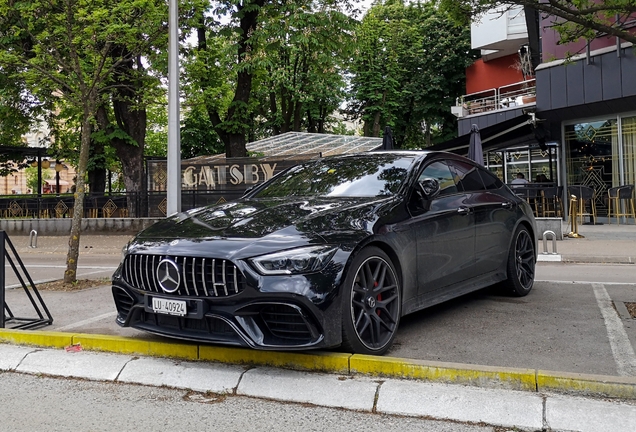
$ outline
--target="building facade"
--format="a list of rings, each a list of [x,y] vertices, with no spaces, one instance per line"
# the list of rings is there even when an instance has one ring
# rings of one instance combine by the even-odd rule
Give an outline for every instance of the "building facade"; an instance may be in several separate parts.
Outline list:
[[[594,199],[599,216],[606,216],[608,203],[607,191],[611,187],[636,184],[636,52],[631,43],[622,43],[613,37],[599,37],[592,41],[560,45],[558,33],[552,28],[553,18],[543,16],[530,9],[515,8],[493,12],[471,28],[473,48],[482,49],[482,59],[467,69],[467,94],[451,109],[458,117],[460,139],[451,144],[460,149],[474,124],[481,129],[487,166],[509,184],[519,171],[531,181],[542,175],[561,186],[584,185],[594,189]],[[511,88],[519,92],[510,95]]]

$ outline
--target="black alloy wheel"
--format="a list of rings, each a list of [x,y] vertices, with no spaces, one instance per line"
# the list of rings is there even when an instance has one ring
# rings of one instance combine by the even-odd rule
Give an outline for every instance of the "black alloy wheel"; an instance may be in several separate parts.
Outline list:
[[[526,227],[520,226],[515,233],[509,254],[507,267],[508,277],[504,284],[504,286],[508,292],[515,296],[520,297],[527,295],[531,290],[533,286],[535,274],[535,243]]]
[[[364,354],[383,355],[391,346],[395,337],[399,323],[401,311],[401,288],[393,265],[388,257],[381,249],[374,247],[369,247],[362,250],[354,259],[343,286],[343,348],[348,351]]]

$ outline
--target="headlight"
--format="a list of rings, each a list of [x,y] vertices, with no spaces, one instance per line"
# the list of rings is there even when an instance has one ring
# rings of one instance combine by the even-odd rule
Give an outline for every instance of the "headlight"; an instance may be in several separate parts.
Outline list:
[[[249,259],[249,261],[262,275],[289,274],[295,274],[315,272],[323,269],[334,255],[336,251],[336,247],[332,246],[313,246],[294,249],[265,255]]]

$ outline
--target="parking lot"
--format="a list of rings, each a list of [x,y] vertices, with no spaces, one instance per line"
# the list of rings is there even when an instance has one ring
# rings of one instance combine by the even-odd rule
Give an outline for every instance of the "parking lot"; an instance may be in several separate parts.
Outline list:
[[[403,318],[394,346],[387,355],[402,358],[503,367],[530,368],[556,371],[608,375],[636,375],[636,358],[634,354],[636,321],[629,316],[625,304],[636,303],[635,269],[633,264],[616,264],[541,262],[538,266],[534,290],[527,297],[515,298],[501,295],[494,289],[486,289],[419,312]],[[45,330],[118,335],[149,339],[161,339],[156,336],[117,326],[114,321],[116,313],[109,286],[71,292],[43,291],[42,296],[54,319],[54,323]],[[119,263],[121,246],[128,238],[86,238],[78,268],[78,278],[108,278]],[[47,240],[41,240],[40,250],[30,249],[15,241],[30,274],[35,282],[61,278],[65,268],[65,245],[57,249],[47,245]],[[9,289],[6,294],[7,302],[16,316],[32,316],[33,312],[23,291]],[[11,271],[7,268],[7,286],[16,283]],[[64,243],[65,239],[57,238],[57,243]]]

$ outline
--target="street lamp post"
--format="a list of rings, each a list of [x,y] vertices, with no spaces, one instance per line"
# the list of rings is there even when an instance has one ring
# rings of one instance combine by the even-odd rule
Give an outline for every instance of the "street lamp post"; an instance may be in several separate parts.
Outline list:
[[[179,65],[178,16],[178,0],[169,0],[169,44],[168,51],[169,55],[168,78],[168,141],[167,164],[167,217],[181,211],[181,166],[180,143],[179,98]]]

